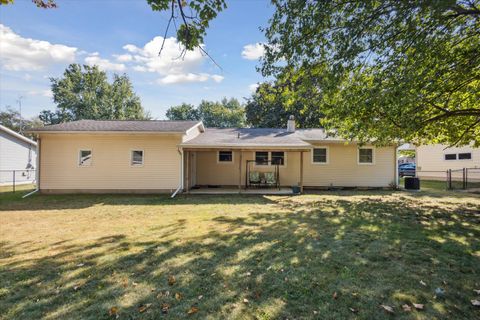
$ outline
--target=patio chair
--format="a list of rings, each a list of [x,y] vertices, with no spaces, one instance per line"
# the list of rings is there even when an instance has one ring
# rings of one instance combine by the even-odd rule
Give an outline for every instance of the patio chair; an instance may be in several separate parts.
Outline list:
[[[259,185],[261,181],[260,177],[260,173],[256,171],[251,171],[249,174],[249,183],[252,185]]]
[[[266,184],[270,186],[276,186],[277,184],[277,180],[274,172],[265,172],[265,174],[264,175]]]

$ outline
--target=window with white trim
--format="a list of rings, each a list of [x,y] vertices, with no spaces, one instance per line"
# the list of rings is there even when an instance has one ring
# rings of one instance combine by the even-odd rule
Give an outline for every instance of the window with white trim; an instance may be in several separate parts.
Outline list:
[[[313,163],[323,163],[323,164],[327,163],[327,148],[314,148],[313,151],[312,159]]]
[[[142,166],[144,162],[144,151],[142,150],[132,150],[131,153],[131,165],[134,166]]]
[[[458,155],[458,159],[461,160],[471,160],[472,158],[472,153],[459,153]]]
[[[232,151],[219,151],[218,154],[218,162],[233,162],[233,158]]]
[[[285,160],[284,156],[285,156],[284,152],[273,152],[272,150],[271,155],[271,161],[272,165],[276,165],[276,164],[280,165],[284,165],[285,164]]]
[[[92,151],[90,150],[80,150],[79,153],[79,160],[78,165],[83,167],[84,166],[90,166],[92,161]]]
[[[260,151],[256,151],[255,154],[255,164],[258,165],[268,165],[269,157],[269,152]]]
[[[358,162],[361,164],[373,164],[373,148],[359,148],[358,151]]]
[[[444,159],[447,160],[457,160],[457,154],[453,153],[454,154],[444,154]]]

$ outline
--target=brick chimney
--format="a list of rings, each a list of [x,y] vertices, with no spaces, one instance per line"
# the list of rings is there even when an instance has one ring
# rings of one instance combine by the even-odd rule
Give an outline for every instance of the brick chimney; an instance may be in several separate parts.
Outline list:
[[[293,115],[290,115],[288,120],[287,123],[287,132],[291,132],[291,133],[295,132],[295,119]]]

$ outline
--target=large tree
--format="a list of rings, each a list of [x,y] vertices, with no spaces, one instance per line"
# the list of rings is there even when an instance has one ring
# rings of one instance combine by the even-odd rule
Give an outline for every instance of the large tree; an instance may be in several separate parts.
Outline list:
[[[0,124],[11,129],[12,130],[20,133],[31,138],[34,138],[34,135],[25,133],[25,131],[34,127],[38,127],[42,126],[42,122],[37,118],[26,119],[22,117],[19,111],[15,109],[10,106],[6,106],[5,110],[0,111]]]
[[[311,108],[320,108],[325,115],[323,123],[345,137],[376,141],[382,143],[403,139],[425,143],[469,144],[472,140],[479,147],[480,140],[480,0],[430,0],[408,1],[387,0],[383,1],[305,0],[271,0],[276,10],[265,31],[267,42],[261,70],[265,76],[283,77],[294,70],[303,76],[297,83],[303,88],[292,93],[289,103],[302,98],[297,92],[308,94]],[[178,17],[182,25],[178,35],[181,42],[188,48],[199,45],[211,20],[226,7],[223,0],[196,0],[188,1],[151,0],[158,5],[156,9],[171,10],[173,17]],[[206,9],[215,11],[215,14],[195,15]],[[185,14],[185,7],[190,7],[194,14]],[[197,33],[195,25],[202,25]],[[218,5],[211,7],[212,1]]]
[[[166,115],[170,120],[202,120],[207,127],[217,127],[221,128],[232,127],[242,127],[245,123],[245,109],[238,100],[233,98],[229,99],[224,98],[220,101],[208,101],[204,100],[196,107],[190,104],[184,103],[180,105],[171,107],[167,110]]]
[[[57,110],[54,112],[46,110],[41,112],[40,119],[46,124],[53,124],[68,121],[87,119],[106,120],[110,119],[123,120],[147,119],[149,116],[141,106],[140,98],[133,92],[133,87],[127,75],[114,75],[112,84],[108,82],[107,74],[96,66],[83,66],[76,64],[71,64],[65,71],[62,78],[51,78],[53,97],[54,102],[57,104]]]

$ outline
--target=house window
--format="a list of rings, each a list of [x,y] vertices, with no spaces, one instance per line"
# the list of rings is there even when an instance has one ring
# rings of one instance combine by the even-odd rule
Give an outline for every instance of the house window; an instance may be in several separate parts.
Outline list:
[[[279,165],[284,165],[284,152],[271,152],[271,163],[274,165],[278,164]]]
[[[79,163],[78,161],[79,166],[89,166],[91,165],[92,157],[92,151],[90,150],[80,150],[79,153]]]
[[[457,155],[455,154],[445,154],[444,157],[445,160],[455,160],[457,159]]]
[[[132,150],[131,155],[131,165],[134,166],[139,166],[143,165],[144,155],[144,154],[143,150]]]
[[[358,160],[359,164],[373,164],[373,148],[359,148],[358,151]]]
[[[269,155],[269,153],[267,152],[257,152],[259,151],[255,152],[255,164],[258,165],[268,165]]]
[[[458,159],[461,160],[471,160],[472,158],[472,154],[470,153],[459,153],[458,155]]]
[[[327,163],[327,148],[314,148],[313,151],[313,163]]]
[[[218,154],[218,162],[233,162],[233,158],[232,151],[219,151]]]

